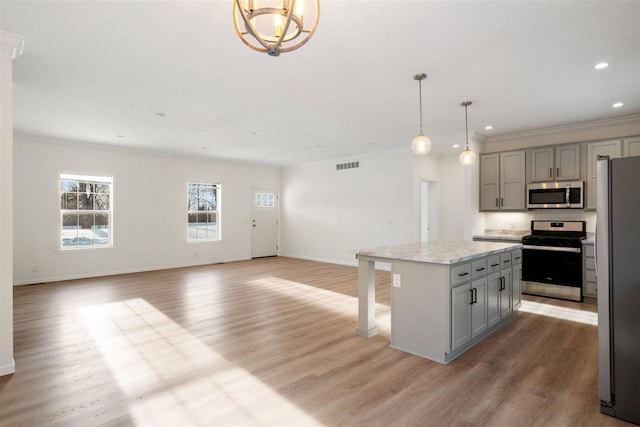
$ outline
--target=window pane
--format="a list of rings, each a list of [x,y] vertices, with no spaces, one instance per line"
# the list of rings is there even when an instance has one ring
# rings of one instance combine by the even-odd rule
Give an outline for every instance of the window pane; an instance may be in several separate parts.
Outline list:
[[[86,193],[87,191],[87,182],[79,182],[79,187],[78,191],[82,193]]]
[[[69,180],[61,180],[60,183],[60,191],[63,192],[76,192],[78,189],[78,183],[77,181]]]
[[[107,184],[96,184],[95,187],[95,192],[100,193],[109,193],[109,185]]]
[[[63,193],[62,198],[63,198],[62,205],[63,203],[62,209],[71,210],[76,210],[77,208],[77,193]]]
[[[93,194],[79,193],[78,198],[79,204],[78,209],[83,210],[93,210]]]
[[[94,241],[96,245],[105,245],[109,244],[109,236],[110,232],[109,221],[109,213],[99,213],[95,215],[95,224],[93,229],[94,233]]]
[[[93,195],[94,199],[94,204],[95,210],[109,210],[109,194],[104,193],[101,193]]]
[[[217,219],[217,214],[213,212],[207,214],[207,238],[210,239],[217,239],[217,224],[216,217]]]
[[[78,246],[88,246],[94,244],[93,228],[94,224],[94,213],[79,213],[78,216]]]
[[[256,193],[256,207],[262,207],[262,193]]]
[[[63,247],[76,246],[78,245],[78,215],[74,213],[71,214],[67,213],[63,214],[62,221],[61,240],[61,244]]]
[[[189,215],[188,213],[188,239],[191,240],[195,240],[197,237],[197,214],[190,213]]]
[[[273,207],[274,205],[274,194],[270,193],[267,193],[266,196],[267,202],[265,205],[268,207]]]

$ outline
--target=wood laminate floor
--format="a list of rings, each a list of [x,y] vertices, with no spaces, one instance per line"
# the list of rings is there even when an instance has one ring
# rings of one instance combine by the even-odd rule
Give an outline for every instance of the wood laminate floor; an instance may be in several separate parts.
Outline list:
[[[286,258],[268,258],[242,262],[16,287],[14,297],[16,374],[0,378],[0,426],[183,425],[241,426],[306,425],[347,426],[610,426],[627,424],[599,413],[597,389],[597,328],[593,324],[595,306],[527,297],[518,317],[447,366],[389,348],[390,273],[376,273],[378,336],[368,340],[355,336],[357,316],[357,268]]]

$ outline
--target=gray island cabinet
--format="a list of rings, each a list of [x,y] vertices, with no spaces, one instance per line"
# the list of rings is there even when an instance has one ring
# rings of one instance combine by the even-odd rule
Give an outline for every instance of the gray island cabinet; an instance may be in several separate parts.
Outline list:
[[[522,244],[483,242],[455,242],[435,241],[383,247],[358,251],[356,255],[359,263],[359,309],[357,335],[370,339],[378,333],[375,324],[375,262],[382,262],[391,264],[392,283],[391,302],[391,347],[441,363],[447,363],[454,359],[514,317],[521,303],[521,276]]]

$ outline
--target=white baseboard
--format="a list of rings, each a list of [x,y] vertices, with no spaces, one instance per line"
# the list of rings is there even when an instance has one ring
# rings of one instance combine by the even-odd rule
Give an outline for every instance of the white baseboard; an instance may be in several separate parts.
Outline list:
[[[358,266],[358,261],[354,260],[353,262],[349,262],[312,257],[297,255],[299,254],[280,254],[279,256],[287,257],[325,263],[356,267]],[[387,271],[391,271],[391,263],[375,262],[375,270]]]
[[[61,276],[45,277],[35,279],[15,281],[14,286],[28,285],[53,282],[70,280],[83,279],[106,276],[144,272],[153,271],[166,270],[170,269],[192,267],[206,265],[212,265],[230,262],[243,261],[251,259],[252,258],[233,258],[231,259],[219,260],[211,262],[205,262],[194,264],[184,264],[168,266],[160,266],[128,269],[100,272],[84,274],[78,274]]]
[[[15,361],[13,358],[11,364],[1,365],[0,368],[0,376],[8,375],[11,374],[15,373]]]

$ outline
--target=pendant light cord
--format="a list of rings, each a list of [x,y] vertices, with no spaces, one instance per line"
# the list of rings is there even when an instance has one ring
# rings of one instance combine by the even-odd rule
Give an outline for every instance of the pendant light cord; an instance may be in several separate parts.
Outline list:
[[[468,121],[467,110],[468,106],[466,104],[465,106],[465,119],[466,137],[466,151],[469,151],[468,140]]]
[[[423,121],[422,102],[422,98],[421,81],[423,80],[418,80],[419,84],[419,93],[420,113],[420,135],[423,135]]]

